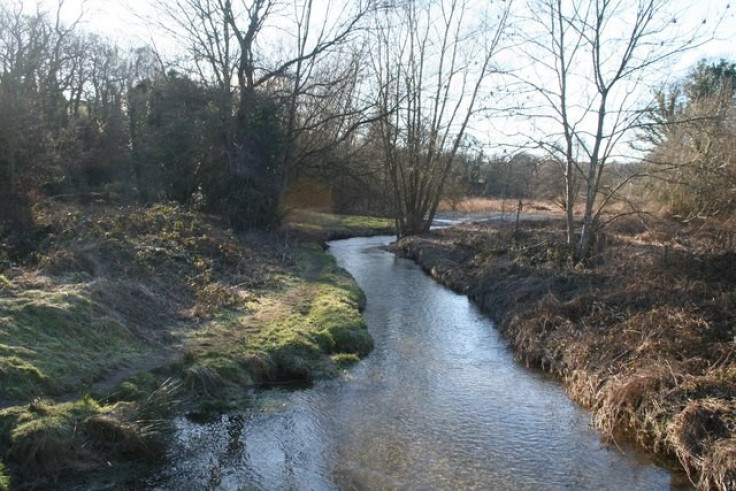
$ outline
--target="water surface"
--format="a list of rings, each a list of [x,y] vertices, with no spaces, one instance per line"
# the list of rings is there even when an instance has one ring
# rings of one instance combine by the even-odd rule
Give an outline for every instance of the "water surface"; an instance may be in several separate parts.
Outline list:
[[[412,263],[381,250],[389,237],[351,239],[333,242],[330,247],[339,264],[349,270],[366,294],[368,301],[364,316],[375,342],[374,352],[339,379],[321,382],[308,389],[297,391],[268,390],[258,396],[269,411],[224,416],[220,422],[202,425],[180,420],[172,467],[156,479],[158,489],[369,489],[671,489],[671,475],[636,453],[604,445],[589,425],[590,415],[572,403],[559,383],[514,363],[510,351],[493,326],[464,296],[457,295],[434,282]]]

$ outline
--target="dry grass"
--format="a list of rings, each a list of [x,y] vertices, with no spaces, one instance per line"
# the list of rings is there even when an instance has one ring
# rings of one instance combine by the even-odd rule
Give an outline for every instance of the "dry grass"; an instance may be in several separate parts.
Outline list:
[[[516,234],[507,226],[464,226],[437,232],[430,238],[408,239],[400,246],[412,257],[423,263],[426,270],[457,290],[466,292],[494,319],[511,342],[520,360],[549,371],[564,379],[573,398],[594,410],[594,423],[606,438],[614,439],[625,433],[648,449],[677,461],[701,489],[734,489],[736,421],[736,256],[730,248],[732,232],[727,224],[706,223],[681,225],[637,217],[619,221],[607,229],[607,240],[599,255],[584,269],[568,261],[559,222],[528,223]]]
[[[471,198],[467,198],[457,202],[449,201],[444,201],[440,203],[439,210],[456,212],[469,213],[504,212],[517,211],[519,200],[511,199]],[[552,212],[562,214],[560,206],[552,202],[537,200],[522,200],[523,208],[524,212]]]
[[[697,487],[707,489],[734,489],[736,484],[734,480],[736,469],[734,459],[736,459],[734,440],[731,436],[736,422],[736,406],[733,401],[725,401],[721,399],[706,398],[706,399],[690,401],[682,411],[676,415],[671,423],[671,438],[678,457],[688,473],[700,471],[700,481]]]

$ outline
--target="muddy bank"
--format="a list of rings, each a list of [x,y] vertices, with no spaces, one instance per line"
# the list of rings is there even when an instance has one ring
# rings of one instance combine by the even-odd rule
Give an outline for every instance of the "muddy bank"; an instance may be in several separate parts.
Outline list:
[[[563,241],[563,222],[549,221],[525,222],[518,231],[511,225],[464,225],[402,240],[395,248],[415,261],[440,282],[467,295],[497,322],[499,330],[509,339],[518,360],[553,373],[564,381],[572,398],[592,410],[596,427],[609,439],[625,435],[684,470],[701,489],[736,489],[736,253],[698,250],[695,243],[666,244],[651,229],[632,222],[611,228],[593,264],[576,268]]]

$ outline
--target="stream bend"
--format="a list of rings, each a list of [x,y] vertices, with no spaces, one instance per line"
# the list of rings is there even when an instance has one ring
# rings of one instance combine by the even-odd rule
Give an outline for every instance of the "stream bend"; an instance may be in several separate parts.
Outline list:
[[[364,318],[375,341],[375,351],[339,379],[320,382],[305,390],[291,391],[269,390],[260,395],[263,404],[275,409],[266,413],[226,415],[219,422],[201,425],[179,419],[175,456],[172,466],[156,481],[158,489],[515,489],[672,489],[671,475],[631,449],[624,451],[603,444],[589,424],[590,415],[570,401],[559,383],[515,363],[509,349],[492,324],[468,299],[437,284],[412,263],[380,249],[391,240],[390,236],[336,241],[329,244],[337,262],[354,276],[368,298]]]

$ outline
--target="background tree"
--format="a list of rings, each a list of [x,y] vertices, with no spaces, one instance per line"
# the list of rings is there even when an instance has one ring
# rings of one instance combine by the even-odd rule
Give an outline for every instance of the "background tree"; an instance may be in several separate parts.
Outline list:
[[[207,126],[212,123],[208,118],[208,106],[211,101],[210,93],[190,79],[172,71],[164,76],[142,81],[132,88],[130,95],[133,124],[138,135],[135,142],[135,159],[141,163],[139,186],[144,198],[148,200],[165,199],[177,201],[183,204],[189,203],[201,185],[201,177],[210,160],[209,152],[212,146]]]
[[[613,194],[601,197],[601,181],[606,165],[612,161],[633,136],[641,121],[642,94],[665,64],[678,59],[684,52],[700,45],[704,39],[700,31],[686,31],[676,22],[681,16],[694,14],[683,10],[673,10],[672,4],[663,0],[638,0],[631,2],[612,0],[581,1],[575,0],[533,0],[528,4],[532,17],[523,21],[524,26],[533,26],[523,36],[522,51],[530,63],[526,69],[515,75],[521,84],[531,89],[540,102],[536,107],[527,107],[528,113],[549,120],[549,136],[537,139],[535,144],[543,147],[561,163],[566,185],[567,241],[574,246],[577,259],[585,259],[599,223],[600,211]],[[580,233],[573,215],[576,179],[580,177],[583,181],[583,218]]]
[[[657,93],[657,101],[667,101],[666,105],[661,104],[653,105],[649,114],[651,123],[646,125],[645,139],[652,147],[647,157],[650,185],[654,191],[654,198],[662,204],[669,213],[685,218],[712,216],[731,217],[736,210],[736,99],[736,64],[725,60],[710,63],[702,59],[684,79],[666,91]]]
[[[76,22],[69,26],[62,25],[57,12],[56,17],[40,12],[28,15],[23,11],[22,3],[13,1],[0,5],[0,220],[16,220],[29,214],[25,208],[29,194],[41,192],[47,185],[63,180],[65,173],[59,154],[71,128],[67,95],[75,86],[76,58],[71,55],[71,48],[77,45],[75,30]]]
[[[66,26],[61,23],[58,10],[53,16],[43,12],[25,14],[19,1],[0,6],[0,105],[3,109],[0,120],[0,170],[8,178],[3,180],[5,200],[20,199],[29,193],[45,193],[56,194],[91,186],[98,187],[115,180],[128,179],[130,172],[128,122],[125,107],[130,76],[128,54],[99,37],[78,31],[78,21]]]
[[[206,186],[205,191],[214,199],[207,202],[233,216],[240,212],[224,210],[231,204],[221,196],[230,194],[240,207],[250,203],[269,203],[273,210],[260,209],[272,224],[278,223],[282,198],[292,182],[298,179],[301,169],[330,151],[366,121],[370,106],[360,102],[357,91],[361,28],[373,2],[338,2],[318,3],[308,0],[179,0],[157,4],[169,20],[167,26],[188,49],[191,72],[203,84],[220,93],[216,105],[220,123],[221,141],[219,154],[222,158],[217,177],[207,182],[226,184],[227,189]],[[279,49],[273,49],[266,39],[281,43]],[[236,187],[233,178],[242,178]]]
[[[481,5],[461,0],[402,2],[394,8],[383,8],[376,17],[376,39],[372,51],[379,105],[386,117],[380,119],[380,136],[382,144],[382,160],[385,164],[394,196],[394,209],[397,233],[399,237],[429,230],[441,198],[444,186],[457,156],[487,80],[494,71],[493,61],[498,51],[511,3]]]

